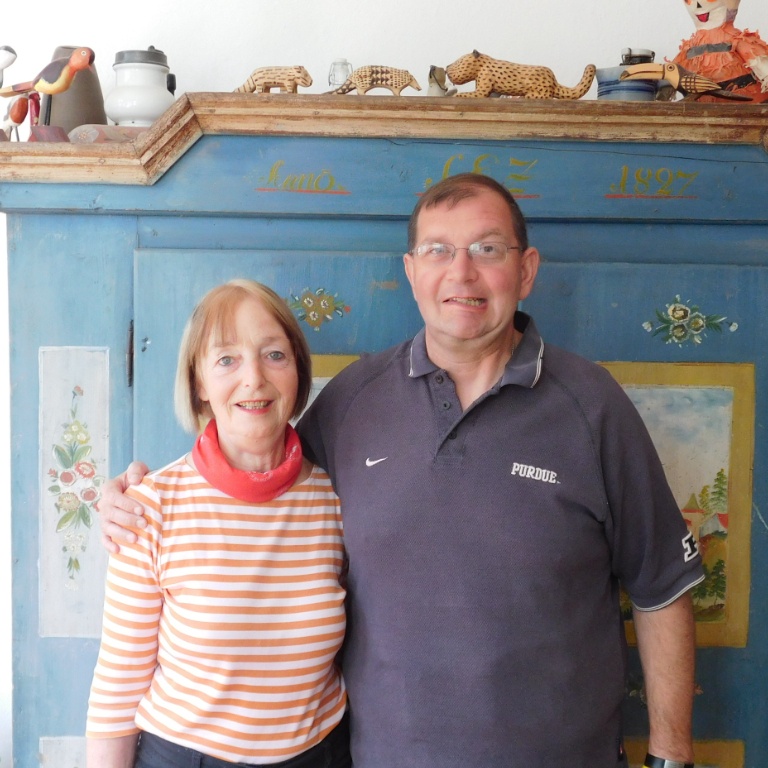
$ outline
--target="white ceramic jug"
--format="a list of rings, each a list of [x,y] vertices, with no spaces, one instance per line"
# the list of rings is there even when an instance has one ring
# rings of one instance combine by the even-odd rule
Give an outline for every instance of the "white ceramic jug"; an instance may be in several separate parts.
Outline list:
[[[149,50],[129,50],[117,52],[113,68],[116,74],[116,85],[106,98],[104,105],[107,116],[117,125],[134,126],[149,126],[171,106],[175,99],[169,88],[169,70],[166,54],[150,45]]]

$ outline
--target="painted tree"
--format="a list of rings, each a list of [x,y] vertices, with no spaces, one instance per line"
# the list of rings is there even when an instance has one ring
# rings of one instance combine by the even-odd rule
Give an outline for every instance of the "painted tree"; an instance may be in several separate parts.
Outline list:
[[[705,484],[702,488],[699,494],[699,508],[703,510],[708,513],[712,512],[711,511],[710,502],[710,486]]]
[[[708,598],[710,591],[709,580],[710,582],[710,572],[706,563],[702,563],[705,578],[694,587],[691,593],[694,604],[699,605],[703,604]]]
[[[724,559],[719,559],[712,569],[711,578],[706,580],[709,585],[709,592],[715,603],[725,604],[726,592],[726,568]]]
[[[728,480],[725,471],[721,468],[717,474],[714,483],[711,500],[711,505],[715,513],[727,513],[728,509]]]

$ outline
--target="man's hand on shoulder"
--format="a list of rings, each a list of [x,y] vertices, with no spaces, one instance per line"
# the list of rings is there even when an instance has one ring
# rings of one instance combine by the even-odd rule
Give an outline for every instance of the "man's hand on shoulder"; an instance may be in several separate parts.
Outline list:
[[[143,507],[133,499],[125,495],[125,491],[129,486],[139,484],[150,469],[141,462],[133,461],[124,473],[104,483],[98,505],[99,518],[102,535],[101,540],[104,547],[111,553],[119,553],[119,542],[132,543],[136,541],[136,535],[130,528],[142,528],[146,526],[146,521],[143,516]]]

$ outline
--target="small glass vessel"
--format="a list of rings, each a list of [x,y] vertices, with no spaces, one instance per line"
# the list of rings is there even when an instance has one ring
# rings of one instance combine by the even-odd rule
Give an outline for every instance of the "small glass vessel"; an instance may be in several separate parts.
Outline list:
[[[340,58],[333,61],[330,68],[328,81],[330,87],[337,88],[343,84],[352,73],[352,65],[344,58]]]

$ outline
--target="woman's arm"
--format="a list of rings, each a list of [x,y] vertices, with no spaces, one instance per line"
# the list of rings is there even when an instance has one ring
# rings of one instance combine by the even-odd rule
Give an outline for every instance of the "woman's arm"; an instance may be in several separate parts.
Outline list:
[[[115,738],[88,738],[86,744],[86,768],[133,768],[135,757],[138,734],[133,734]]]
[[[131,766],[130,758],[135,747],[137,729],[135,716],[142,699],[151,685],[156,667],[159,642],[159,625],[162,613],[163,597],[157,563],[158,546],[162,535],[162,508],[155,486],[150,483],[131,490],[133,502],[142,506],[148,523],[143,530],[138,532],[136,544],[124,546],[119,554],[110,556],[105,587],[102,636],[90,692],[86,722],[87,751],[91,768]]]

